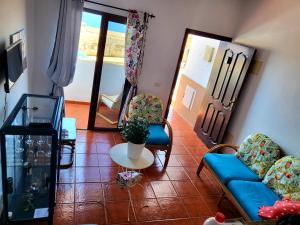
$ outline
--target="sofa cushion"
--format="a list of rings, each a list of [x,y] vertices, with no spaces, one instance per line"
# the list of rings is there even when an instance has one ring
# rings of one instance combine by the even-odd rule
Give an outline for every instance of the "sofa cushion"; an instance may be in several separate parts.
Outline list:
[[[204,157],[205,161],[213,170],[219,178],[220,179],[222,183],[226,184],[227,183],[231,180],[243,180],[256,181],[260,181],[259,177],[250,169],[235,156],[236,155],[230,154],[229,154],[207,153]]]
[[[166,145],[170,144],[170,140],[162,125],[158,124],[151,124],[149,127],[149,136],[147,141],[146,144],[151,145]]]
[[[280,157],[280,147],[267,136],[261,133],[254,133],[246,138],[242,143],[239,149],[235,155],[241,160],[248,166],[262,179],[263,179],[265,175],[270,168]]]
[[[296,200],[300,200],[300,159],[292,156],[285,156],[276,162],[270,169],[267,173],[263,181],[266,184],[278,194],[284,198]]]
[[[163,115],[163,104],[161,99],[155,96],[148,94],[140,94],[136,96],[130,101],[128,112],[128,117],[130,118],[134,116],[142,117],[147,119],[149,123],[155,123],[157,124],[162,122]]]
[[[239,203],[244,210],[249,216],[253,220],[262,220],[258,214],[260,207],[265,206],[272,206],[276,201],[281,198],[274,192],[264,184],[262,182],[242,181],[238,180],[234,180],[229,182],[227,186],[230,191],[235,198]]]

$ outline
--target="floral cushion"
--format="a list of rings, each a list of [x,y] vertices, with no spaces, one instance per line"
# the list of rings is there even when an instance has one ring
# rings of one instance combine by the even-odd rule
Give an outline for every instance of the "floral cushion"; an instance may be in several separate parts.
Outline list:
[[[300,159],[292,156],[285,156],[277,161],[270,169],[263,180],[263,182],[276,192],[277,194],[286,199],[300,200]]]
[[[294,214],[300,215],[300,201],[283,200],[279,200],[272,206],[264,206],[259,209],[259,216],[263,218],[270,219],[277,219],[286,215],[296,215]]]
[[[280,147],[267,136],[261,133],[254,133],[246,138],[241,144],[239,149],[235,155],[242,161],[259,176],[259,178],[263,179],[265,175],[270,168],[280,157]]]
[[[162,122],[163,104],[161,99],[155,96],[151,95],[144,94],[140,94],[140,95],[135,96],[131,101],[129,105],[128,117],[136,116],[141,117],[148,119],[148,123],[155,124],[160,123]]]

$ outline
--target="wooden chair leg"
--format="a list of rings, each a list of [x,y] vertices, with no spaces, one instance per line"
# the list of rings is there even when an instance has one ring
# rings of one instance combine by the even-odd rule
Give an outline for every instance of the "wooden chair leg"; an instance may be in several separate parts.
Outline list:
[[[203,159],[202,159],[198,167],[197,171],[197,175],[198,177],[200,173],[204,166],[204,164]]]
[[[171,148],[169,148],[166,153],[165,158],[164,166],[163,169],[166,169],[168,164],[171,153]]]

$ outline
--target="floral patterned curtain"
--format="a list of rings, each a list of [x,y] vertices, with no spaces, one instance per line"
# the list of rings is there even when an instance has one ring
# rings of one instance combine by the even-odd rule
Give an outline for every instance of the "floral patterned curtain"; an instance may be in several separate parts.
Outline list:
[[[136,11],[130,11],[127,22],[126,42],[125,49],[125,74],[128,80],[132,86],[136,86],[140,75],[143,61],[144,50],[145,44],[145,39],[147,30],[148,22],[149,17],[147,13],[140,13]]]
[[[147,13],[138,12],[135,10],[130,10],[127,21],[126,41],[125,48],[125,75],[128,81],[130,82],[131,86],[122,110],[120,117],[119,123],[119,127],[122,126],[129,102],[136,94],[137,87],[139,76],[140,76],[143,62],[146,34],[148,26],[149,14]]]

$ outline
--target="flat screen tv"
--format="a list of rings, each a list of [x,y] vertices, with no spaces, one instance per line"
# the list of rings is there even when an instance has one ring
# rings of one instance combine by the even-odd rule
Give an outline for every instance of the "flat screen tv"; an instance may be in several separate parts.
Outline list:
[[[22,47],[22,41],[20,40],[9,47],[5,50],[6,72],[6,81],[4,86],[7,93],[9,93],[9,91],[15,82],[16,82],[23,72]]]

